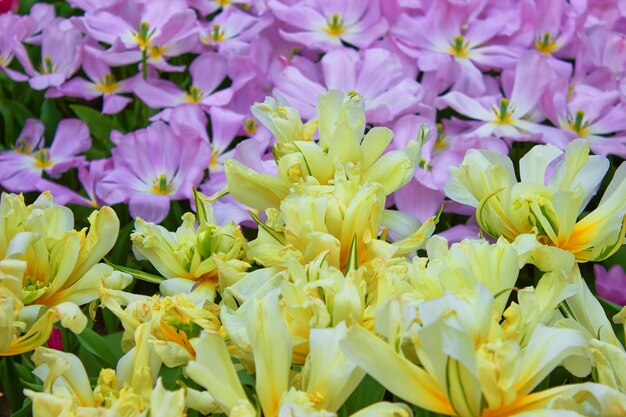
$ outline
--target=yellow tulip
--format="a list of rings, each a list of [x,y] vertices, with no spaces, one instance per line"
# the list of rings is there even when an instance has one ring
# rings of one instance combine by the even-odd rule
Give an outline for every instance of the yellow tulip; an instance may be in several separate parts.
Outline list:
[[[344,94],[334,89],[320,95],[317,106],[319,119],[302,125],[296,110],[283,106],[277,106],[276,100],[267,98],[265,103],[253,105],[253,112],[278,138],[274,153],[278,169],[278,176],[259,173],[234,160],[226,161],[225,168],[229,191],[240,202],[258,210],[277,208],[292,186],[313,178],[318,185],[330,185],[337,179],[337,169],[349,171],[357,184],[376,183],[381,185],[385,196],[390,194],[408,182],[413,175],[415,166],[421,155],[421,143],[413,140],[406,149],[383,153],[390,144],[393,134],[389,129],[380,127],[371,128],[365,135],[365,114],[358,96]],[[312,137],[319,120],[319,139],[316,143]]]
[[[612,255],[623,243],[626,230],[626,164],[621,164],[597,207],[579,219],[581,213],[595,192],[609,166],[608,158],[594,155],[590,156],[587,141],[580,139],[568,144],[563,160],[557,163],[551,178],[546,180],[547,167],[563,152],[551,145],[537,145],[520,160],[520,182],[516,179],[512,163],[509,158],[490,151],[469,150],[459,168],[452,169],[452,177],[445,187],[446,194],[452,199],[477,208],[476,216],[481,228],[494,237],[502,236],[511,241],[522,234],[534,234],[540,243],[563,249],[573,253],[578,262],[603,260]]]
[[[247,244],[239,226],[232,223],[222,226],[211,223],[214,219],[211,214],[200,220],[197,228],[195,224],[196,218],[192,213],[185,213],[182,218],[183,222],[175,232],[171,232],[161,226],[137,218],[135,222],[135,230],[131,235],[134,253],[138,259],[146,259],[167,279],[160,284],[161,292],[166,295],[172,295],[180,293],[191,293],[197,301],[215,300],[217,288],[224,284],[219,268],[240,271],[244,271],[250,267],[244,260],[246,256]],[[210,205],[203,207],[203,216],[211,212]]]
[[[558,365],[562,365],[575,375],[581,377],[587,375],[591,368],[591,353],[588,343],[580,332],[572,329],[535,325],[524,349],[514,340],[508,339],[498,323],[499,317],[493,314],[493,297],[485,287],[479,287],[473,292],[464,292],[458,296],[448,293],[444,297],[418,303],[418,323],[409,323],[402,342],[388,343],[360,327],[352,326],[342,344],[345,354],[395,395],[415,405],[434,412],[457,416],[504,417],[551,408],[555,398],[567,398],[573,408],[563,409],[579,412],[599,400],[603,409],[609,409],[624,401],[626,396],[613,389],[597,384],[576,384],[560,386],[541,391],[533,392],[540,382]]]
[[[3,329],[13,328],[8,336],[4,330],[0,335],[1,356],[13,355],[32,350],[48,339],[54,323],[58,322],[79,334],[88,321],[78,307],[97,298],[99,288],[104,287],[119,289],[126,287],[132,280],[129,275],[115,271],[109,266],[97,263],[114,246],[120,223],[111,207],[104,207],[89,216],[90,229],[73,230],[73,214],[67,207],[55,205],[50,193],[44,193],[31,205],[25,205],[23,196],[3,193],[0,202],[0,211],[3,215],[0,225],[0,279],[6,289],[11,289],[10,294],[3,290],[0,296],[4,307],[0,310],[4,321]]]

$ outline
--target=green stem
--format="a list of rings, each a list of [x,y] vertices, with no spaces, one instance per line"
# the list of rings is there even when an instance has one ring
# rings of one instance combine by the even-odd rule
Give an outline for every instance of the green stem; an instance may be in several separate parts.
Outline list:
[[[147,78],[147,48],[144,48],[142,51],[142,71],[143,79],[146,80]]]

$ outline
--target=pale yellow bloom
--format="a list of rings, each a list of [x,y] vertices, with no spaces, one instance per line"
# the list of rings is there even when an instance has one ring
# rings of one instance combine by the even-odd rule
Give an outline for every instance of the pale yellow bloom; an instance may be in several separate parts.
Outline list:
[[[217,315],[218,306],[207,302],[196,304],[188,295],[182,294],[162,297],[156,296],[151,297],[139,296],[118,291],[102,289],[100,296],[102,306],[107,308],[119,318],[124,328],[124,333],[122,339],[122,349],[128,352],[135,344],[135,334],[143,323],[148,323],[150,331],[149,340],[156,353],[166,366],[173,367],[184,365],[190,360],[195,358],[196,353],[191,343],[194,338],[198,337],[202,330],[219,330],[221,325]]]
[[[311,177],[307,183],[295,185],[290,193],[281,202],[279,211],[272,209],[267,210],[268,221],[259,227],[259,236],[249,244],[248,258],[264,266],[284,265],[286,258],[295,258],[306,264],[323,253],[327,253],[326,260],[328,264],[344,271],[362,265],[375,258],[388,259],[407,255],[424,246],[428,238],[433,233],[437,218],[432,218],[406,238],[392,243],[385,241],[384,230],[381,224],[384,212],[385,196],[383,187],[376,182],[360,184],[358,180],[358,173],[355,168],[343,170],[338,167],[333,186],[319,184]]]
[[[239,226],[232,222],[223,226],[216,225],[211,204],[203,204],[198,198],[196,203],[202,205],[202,217],[197,220],[199,225],[195,226],[196,218],[193,213],[185,213],[182,218],[183,222],[175,232],[171,232],[161,226],[147,222],[139,218],[135,222],[135,230],[131,235],[134,253],[138,259],[146,259],[167,279],[160,284],[160,289],[163,294],[170,295],[181,293],[191,293],[197,301],[214,300],[219,286],[227,287],[230,283],[224,282],[219,269],[233,269],[237,271],[246,271],[250,265],[245,261],[247,244]]]
[[[291,378],[291,339],[280,313],[276,293],[271,293],[263,297],[252,300],[248,307],[244,330],[253,358],[256,382],[256,397],[265,417],[335,417],[337,411],[363,378],[364,373],[341,352],[339,341],[345,336],[347,329],[343,322],[333,329],[315,329],[311,331],[311,351],[300,374]],[[200,338],[193,340],[194,347],[198,353],[196,361],[190,361],[185,370],[187,376],[205,388],[218,403],[222,411],[229,416],[257,416],[254,406],[247,397],[230,358],[229,351],[223,338],[217,332],[205,331]],[[408,407],[398,404],[380,403],[364,409],[353,415],[359,417],[388,416],[409,417],[411,413]]]
[[[146,374],[146,362],[137,358],[131,364],[130,374],[134,377],[119,376],[127,372],[119,368],[123,365],[121,360],[117,371],[110,369],[101,369],[95,388],[91,387],[89,379],[81,361],[73,354],[40,347],[35,352],[32,359],[37,366],[33,373],[43,381],[43,391],[39,392],[27,389],[23,392],[33,401],[33,416],[38,417],[89,417],[96,416],[135,417],[146,416],[149,411],[151,416],[185,417],[187,408],[196,409],[206,414],[216,411],[214,401],[207,393],[199,392],[189,388],[182,388],[173,392],[164,389],[161,380]]]
[[[374,127],[365,134],[365,114],[359,98],[333,90],[320,95],[317,107],[319,120],[314,120],[303,126],[296,111],[288,107],[278,106],[276,100],[267,98],[265,103],[253,105],[253,113],[277,136],[278,141],[274,148],[274,154],[278,168],[278,176],[258,173],[235,160],[226,161],[225,168],[229,191],[237,200],[250,207],[260,210],[277,207],[287,195],[291,186],[312,177],[321,185],[332,184],[338,167],[354,170],[357,183],[376,183],[381,184],[385,197],[408,182],[412,176],[421,151],[421,144],[412,140],[407,149],[392,151],[382,155],[392,140],[392,133],[388,128]],[[319,138],[317,142],[312,137],[319,122]]]
[[[591,368],[591,354],[588,343],[580,332],[570,329],[537,325],[524,348],[513,340],[507,339],[498,322],[499,317],[493,314],[493,297],[485,287],[478,287],[475,292],[466,292],[458,296],[448,293],[444,297],[420,303],[418,308],[419,320],[409,325],[406,345],[390,344],[359,327],[352,327],[342,344],[345,354],[395,395],[424,409],[448,415],[465,416],[502,417],[554,408],[589,415],[618,415],[626,410],[626,396],[613,389],[597,384],[581,384],[565,385],[534,392],[539,383],[558,365],[562,365],[579,377],[587,375]]]
[[[521,234],[533,234],[542,244],[554,246],[572,252],[579,262],[603,260],[614,253],[624,242],[626,207],[626,163],[619,167],[597,207],[579,219],[583,210],[594,194],[609,166],[608,160],[604,157],[594,155],[590,156],[587,142],[581,139],[568,144],[563,160],[558,162],[550,179],[546,179],[548,166],[563,152],[551,145],[537,145],[520,160],[520,175],[521,181],[517,181],[511,160],[507,157],[489,151],[469,150],[459,168],[452,169],[452,177],[445,188],[446,194],[454,200],[477,208],[476,216],[481,228],[494,237],[502,236],[511,241]]]
[[[0,346],[4,347],[0,355],[13,355],[31,350],[47,341],[55,321],[79,334],[88,322],[78,307],[97,298],[98,290],[101,286],[117,289],[126,287],[132,279],[129,275],[115,271],[107,265],[97,263],[114,246],[120,223],[111,207],[104,207],[89,216],[90,229],[74,230],[73,213],[66,207],[55,205],[50,193],[43,193],[33,204],[26,206],[23,196],[3,193],[0,202],[0,280],[4,289],[0,292],[1,310],[4,324],[0,328]]]

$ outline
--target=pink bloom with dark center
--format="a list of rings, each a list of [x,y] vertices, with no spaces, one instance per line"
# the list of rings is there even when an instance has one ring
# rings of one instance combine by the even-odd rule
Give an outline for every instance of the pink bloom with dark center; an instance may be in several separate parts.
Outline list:
[[[156,122],[146,128],[124,135],[112,133],[112,140],[116,146],[112,151],[113,168],[100,182],[96,188],[96,194],[107,204],[128,203],[131,216],[139,217],[151,222],[161,222],[169,212],[170,200],[191,199],[193,187],[197,187],[202,180],[211,158],[210,148],[206,142],[198,136],[182,137],[175,134],[170,127],[161,122]]]
[[[41,62],[34,68],[24,50],[16,50],[16,56],[30,77],[29,84],[34,90],[44,90],[51,87],[59,87],[80,68],[83,37],[79,31],[73,28],[69,21],[57,19],[44,28],[41,39]]]
[[[69,200],[54,193],[55,183],[43,178],[44,173],[52,177],[56,177],[71,168],[77,167],[84,163],[85,158],[78,155],[88,150],[91,145],[91,140],[88,127],[80,119],[64,119],[58,125],[54,138],[50,147],[45,147],[43,135],[44,127],[40,121],[33,119],[28,119],[12,150],[0,152],[0,185],[6,189],[15,192],[24,192],[52,190],[61,205]]]
[[[288,5],[276,0],[269,0],[268,6],[277,18],[296,31],[280,30],[281,35],[287,40],[303,45],[311,49],[329,51],[337,47],[341,47],[343,41],[361,48],[365,48],[384,35],[388,28],[388,22],[381,16],[379,0],[337,0],[333,1],[319,0],[314,0],[293,5]]]
[[[109,66],[100,59],[103,49],[97,46],[85,46],[84,50],[82,67],[88,79],[81,77],[76,77],[63,84],[58,90],[58,95],[78,97],[88,100],[93,100],[99,97],[103,97],[103,103],[102,114],[115,114],[123,110],[126,105],[131,102],[131,98],[120,95],[122,93],[127,93],[132,91],[132,83],[131,79],[123,80],[116,80]]]
[[[61,331],[60,329],[55,327],[56,328],[53,328],[48,341],[47,344],[49,348],[61,351],[64,351],[63,346]]]

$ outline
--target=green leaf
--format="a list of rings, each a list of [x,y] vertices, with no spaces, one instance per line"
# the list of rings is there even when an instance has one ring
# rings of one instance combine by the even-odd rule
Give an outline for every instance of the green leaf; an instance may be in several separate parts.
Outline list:
[[[348,258],[346,268],[346,276],[350,271],[354,270],[358,270],[358,256],[357,247],[356,234],[354,234],[351,244]]]
[[[346,401],[343,406],[347,415],[350,415],[370,405],[380,401],[383,399],[386,390],[374,379],[370,376],[366,375],[359,385]]]
[[[134,222],[130,221],[125,226],[121,228],[115,245],[108,255],[108,257],[112,262],[120,264],[126,264],[127,262],[128,254],[130,253],[131,245],[130,235],[134,227]]]
[[[107,344],[110,349],[113,353],[117,362],[123,356],[124,352],[122,351],[121,342],[123,332],[119,331],[104,335],[102,337]],[[107,311],[109,310],[104,310]]]
[[[602,303],[600,304],[602,304],[617,312],[621,311],[623,307],[615,303],[598,296],[595,297]]]
[[[163,386],[168,390],[176,390],[180,388],[177,381],[181,378],[182,374],[182,366],[177,367],[173,368],[170,368],[166,366],[162,366],[160,370],[159,375],[162,379]]]
[[[52,100],[44,100],[41,109],[40,119],[44,125],[46,134],[49,138],[53,137],[57,127],[58,123],[61,121],[62,117]]]
[[[27,417],[32,415],[32,402],[28,397],[24,402],[24,404],[22,408],[10,415],[12,416],[9,417]]]
[[[117,364],[117,358],[103,337],[94,331],[88,328],[86,328],[83,332],[77,335],[77,337],[82,347],[102,362],[102,364],[109,368],[115,368]]]
[[[159,284],[167,278],[162,277],[142,271],[131,268],[118,265],[112,263],[105,258],[104,257],[104,262],[115,269],[129,274],[133,276],[133,278],[141,280],[152,283]]]
[[[112,119],[89,107],[78,105],[71,105],[70,107],[78,117],[88,125],[91,135],[99,141],[97,144],[102,148],[107,149],[111,149],[113,145],[110,140],[110,132],[115,129],[121,130],[120,126]]]
[[[285,241],[284,234],[278,232],[261,221],[257,215],[251,211],[249,211],[250,216],[252,217],[255,222],[260,227],[273,237],[279,243],[284,245]]]
[[[0,362],[0,385],[2,386],[2,390],[8,401],[12,409],[17,409],[21,407],[25,397],[22,392],[22,386],[14,382],[19,381],[19,376],[15,368],[14,357],[4,357]]]

